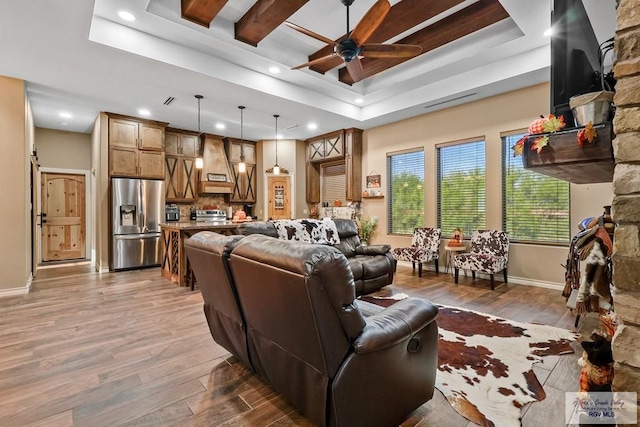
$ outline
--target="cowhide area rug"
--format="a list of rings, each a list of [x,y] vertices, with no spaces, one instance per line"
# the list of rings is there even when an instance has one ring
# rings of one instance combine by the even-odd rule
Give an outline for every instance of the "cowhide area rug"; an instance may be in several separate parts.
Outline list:
[[[436,385],[456,411],[469,420],[482,426],[497,426],[501,427],[520,426],[521,408],[527,403],[545,399],[545,393],[532,368],[533,363],[540,362],[543,356],[574,353],[570,343],[578,339],[579,335],[563,329],[544,325],[517,322],[479,312],[449,306],[439,305],[439,313],[436,319],[439,330],[439,355]],[[388,306],[408,296],[402,293],[391,297],[361,297],[361,299],[382,306]]]

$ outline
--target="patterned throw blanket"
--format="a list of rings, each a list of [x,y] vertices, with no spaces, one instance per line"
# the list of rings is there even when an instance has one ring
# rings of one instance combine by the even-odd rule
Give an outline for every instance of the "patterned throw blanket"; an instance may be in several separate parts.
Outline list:
[[[274,225],[278,233],[280,239],[287,240],[293,240],[308,243],[334,245],[340,242],[337,229],[334,221],[328,218],[321,220],[310,219],[288,220],[275,220],[271,221]]]

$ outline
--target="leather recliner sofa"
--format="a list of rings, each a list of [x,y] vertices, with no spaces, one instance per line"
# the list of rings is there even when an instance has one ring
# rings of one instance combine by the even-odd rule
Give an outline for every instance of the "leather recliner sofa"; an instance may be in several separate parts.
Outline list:
[[[356,294],[361,295],[374,292],[393,282],[397,262],[392,254],[390,245],[373,245],[365,246],[361,244],[355,221],[348,219],[333,219],[339,236],[340,242],[332,246],[340,250],[346,257],[353,274],[356,288]],[[237,232],[242,235],[261,234],[276,238],[280,238],[273,221],[257,221],[253,222],[241,223],[237,228]]]
[[[235,322],[220,322],[228,331],[220,335],[237,334],[240,342],[246,338],[249,363],[260,377],[270,384],[312,421],[319,426],[389,426],[399,423],[410,413],[433,396],[437,364],[438,331],[436,323],[437,307],[426,300],[406,298],[365,318],[355,297],[355,285],[352,272],[346,257],[336,248],[326,245],[309,244],[254,235],[235,240],[238,236],[214,236],[197,233],[184,244],[205,300],[205,307],[215,304],[206,300],[218,296],[204,290],[222,287],[209,283],[215,281],[233,289],[244,328],[238,328]],[[203,262],[206,258],[199,252],[228,253],[228,270],[219,262]],[[220,280],[223,274],[229,275],[230,280]],[[207,316],[209,323],[220,318]],[[210,328],[216,340],[217,328]]]

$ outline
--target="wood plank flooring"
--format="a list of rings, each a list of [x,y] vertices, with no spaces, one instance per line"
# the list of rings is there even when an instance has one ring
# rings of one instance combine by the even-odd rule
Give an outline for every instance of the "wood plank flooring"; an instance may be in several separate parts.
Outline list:
[[[212,340],[202,310],[202,299],[199,292],[181,288],[161,277],[158,268],[116,273],[98,274],[88,265],[41,269],[28,295],[0,299],[0,427],[133,426],[310,426],[309,422],[277,393],[244,368],[225,350]],[[540,323],[573,329],[574,316],[566,309],[559,291],[519,285],[501,285],[491,292],[488,280],[474,280],[463,276],[457,286],[450,275],[425,270],[421,279],[409,268],[399,265],[395,284],[384,289],[385,294],[403,292],[439,303],[472,309],[519,321]],[[580,346],[576,344],[576,354],[548,357],[534,368],[548,395],[546,400],[523,407],[523,426],[564,427],[564,392],[576,390],[578,385]],[[453,411],[437,389],[434,398],[414,412],[402,423],[403,427],[461,427],[473,425]],[[597,326],[596,317],[588,316],[579,327],[586,336]]]

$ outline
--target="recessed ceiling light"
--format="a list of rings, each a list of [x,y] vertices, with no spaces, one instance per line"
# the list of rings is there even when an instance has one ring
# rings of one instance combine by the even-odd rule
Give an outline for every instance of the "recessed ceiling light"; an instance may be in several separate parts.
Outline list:
[[[311,130],[316,130],[318,126],[316,125],[318,124],[313,123],[309,123],[307,126],[308,129]]]
[[[72,118],[72,114],[68,112],[60,112],[59,115],[62,118],[68,119]]]
[[[363,98],[356,98],[355,101],[355,103],[360,104],[362,104],[364,102]]]
[[[550,29],[545,30],[543,34],[545,37],[549,37],[552,36],[553,32],[552,28],[548,28]]]
[[[127,11],[119,11],[118,14],[119,17],[124,20],[130,22],[132,22],[136,20],[136,17],[131,13]]]
[[[147,109],[139,109],[137,113],[143,116],[150,116],[151,114],[151,112]]]
[[[223,123],[216,123],[215,126],[216,129],[221,130],[226,129],[226,125]]]
[[[68,123],[66,122],[60,122],[59,124],[63,126],[68,126]]]
[[[273,74],[277,74],[281,71],[280,70],[279,68],[275,66],[271,66],[270,68],[269,66],[269,72]]]

